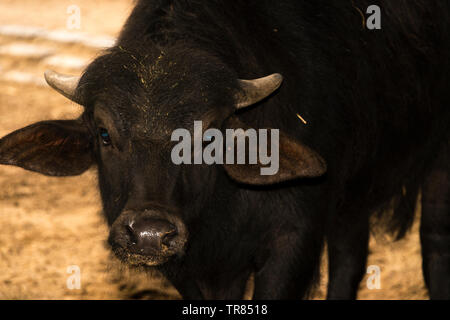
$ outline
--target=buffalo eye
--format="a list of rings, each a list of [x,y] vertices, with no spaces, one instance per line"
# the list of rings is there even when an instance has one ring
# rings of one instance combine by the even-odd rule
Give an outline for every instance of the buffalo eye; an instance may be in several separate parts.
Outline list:
[[[111,138],[109,132],[104,128],[99,128],[99,135],[103,145],[106,146],[112,145],[111,144]]]

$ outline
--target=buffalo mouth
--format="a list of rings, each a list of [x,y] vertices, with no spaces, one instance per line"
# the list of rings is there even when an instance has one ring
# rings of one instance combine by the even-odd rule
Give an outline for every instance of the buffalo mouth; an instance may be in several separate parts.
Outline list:
[[[156,267],[162,265],[171,259],[170,258],[176,254],[176,252],[171,253],[167,251],[164,253],[157,254],[150,256],[131,252],[125,248],[117,247],[111,249],[115,255],[121,262],[131,266],[140,267]]]

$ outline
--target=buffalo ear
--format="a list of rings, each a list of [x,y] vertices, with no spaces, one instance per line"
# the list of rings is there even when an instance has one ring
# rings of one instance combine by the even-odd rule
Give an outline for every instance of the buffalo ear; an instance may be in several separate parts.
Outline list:
[[[258,160],[258,164],[225,164],[224,167],[228,175],[237,182],[252,185],[269,185],[283,182],[300,178],[310,178],[322,176],[327,170],[327,166],[325,161],[318,153],[302,143],[292,138],[280,131],[279,136],[278,143],[275,141],[279,151],[278,170],[274,175],[261,175],[261,169],[270,165],[262,165]],[[242,123],[235,118],[227,123],[233,127],[247,130]],[[257,147],[250,151],[256,154],[259,154]],[[246,154],[251,149],[247,143]],[[269,139],[267,145],[270,145]],[[248,159],[248,153],[245,159]]]
[[[81,174],[85,171],[93,164],[92,149],[88,131],[79,120],[59,120],[57,121],[49,121],[39,122],[18,130],[0,139],[0,164],[12,165],[51,176],[72,176]]]

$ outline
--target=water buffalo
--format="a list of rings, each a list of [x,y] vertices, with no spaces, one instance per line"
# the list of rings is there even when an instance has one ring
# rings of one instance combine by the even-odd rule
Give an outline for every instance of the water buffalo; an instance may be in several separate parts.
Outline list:
[[[371,219],[381,222],[400,239],[412,224],[417,196],[422,191],[421,234],[424,278],[432,298],[450,298],[450,214],[449,210],[450,66],[450,5],[448,1],[375,1],[281,0],[277,1],[243,0],[139,0],[122,30],[116,44],[94,60],[80,77],[62,75],[51,71],[46,73],[47,82],[64,96],[84,106],[84,114],[77,120],[38,122],[0,139],[0,163],[18,166],[50,176],[78,175],[92,166],[97,166],[104,212],[110,228],[109,242],[116,255],[127,264],[160,269],[186,299],[208,298],[241,299],[249,274],[255,273],[254,299],[305,298],[317,279],[321,255],[326,240],[329,259],[328,299],[354,299],[365,268]],[[172,132],[179,128],[192,129],[193,121],[202,121],[205,128],[233,129],[242,128],[279,128],[279,171],[274,175],[260,175],[261,164],[189,165],[172,163]],[[367,29],[365,10],[375,3],[381,8],[381,29]]]

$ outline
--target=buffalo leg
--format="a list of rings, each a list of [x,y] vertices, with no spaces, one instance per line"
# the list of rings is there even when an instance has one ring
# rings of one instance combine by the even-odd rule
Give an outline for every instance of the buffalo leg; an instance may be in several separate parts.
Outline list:
[[[204,298],[197,284],[193,278],[183,273],[174,273],[170,272],[169,274],[166,270],[161,270],[166,277],[172,284],[182,297],[183,299],[188,300],[203,300]]]
[[[423,263],[423,271],[425,282],[428,288],[431,299],[450,299],[450,176],[450,156],[449,147],[445,152],[441,152],[434,165],[423,186],[422,193],[422,214],[420,234],[421,238]]]
[[[259,271],[255,273],[255,283],[254,300],[293,299],[301,299],[306,297],[309,289],[318,275],[319,269],[323,238],[304,232],[298,233],[284,236],[277,240],[271,251],[269,256],[264,265]],[[298,236],[303,234],[303,237]]]
[[[247,281],[249,277],[249,272],[244,272],[230,277],[219,274],[212,279],[207,280],[203,279],[199,280],[201,289],[203,295],[206,300],[238,300],[243,299],[246,287]],[[220,270],[217,271],[220,273]]]
[[[203,300],[204,298],[195,283],[191,283],[190,281],[186,280],[186,283],[182,283],[181,281],[172,281],[172,283],[184,300]]]
[[[329,267],[329,277],[327,299],[352,300],[356,299],[359,284],[365,272],[368,251],[369,227],[368,215],[363,212],[359,212],[356,210],[349,210],[336,218],[334,222],[330,224],[327,234],[328,255]]]

